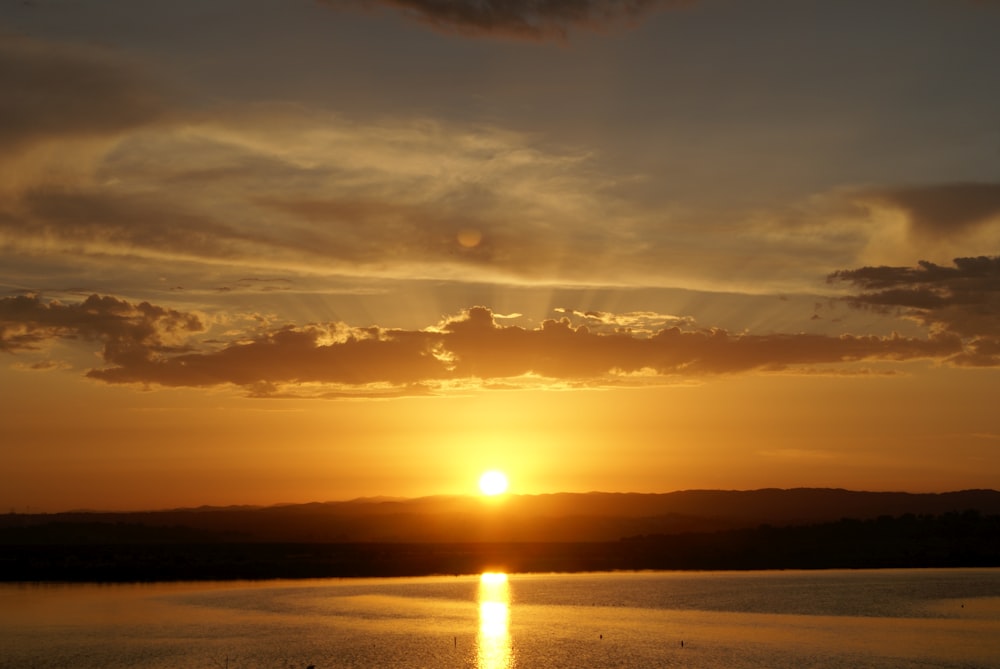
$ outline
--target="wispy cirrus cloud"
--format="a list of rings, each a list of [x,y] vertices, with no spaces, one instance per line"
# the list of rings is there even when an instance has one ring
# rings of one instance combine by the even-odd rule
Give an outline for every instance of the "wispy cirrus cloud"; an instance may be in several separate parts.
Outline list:
[[[592,217],[612,214],[600,196],[606,179],[588,170],[586,153],[546,151],[533,146],[525,136],[498,128],[414,119],[383,119],[362,123],[294,104],[266,104],[190,112],[161,96],[153,77],[143,75],[123,57],[87,46],[5,38],[0,39],[0,218],[0,251],[62,258],[66,268],[92,257],[176,259],[194,263],[325,273],[441,278],[478,268],[495,276],[543,276],[576,265],[571,260],[561,265],[552,252],[595,254],[608,246],[592,235],[577,236],[582,224],[597,234],[601,221]]]
[[[241,267],[261,271],[394,278],[453,278],[477,273],[480,279],[571,282],[595,275],[580,259],[594,263],[611,254],[627,256],[637,248],[632,226],[635,216],[608,190],[615,178],[594,171],[585,153],[548,151],[533,147],[525,136],[500,129],[420,120],[385,120],[363,123],[291,107],[265,105],[221,119],[222,112],[130,129],[74,171],[42,169],[34,180],[16,159],[7,166],[20,174],[21,187],[0,197],[0,248],[17,253],[60,255],[67,269],[89,257],[133,257]]]
[[[857,261],[868,237],[883,234],[869,219],[816,207],[762,223],[748,211],[717,211],[705,204],[697,214],[685,202],[629,198],[627,184],[651,177],[615,165],[585,147],[550,146],[527,134],[489,125],[407,117],[354,120],[304,105],[274,103],[183,111],[161,96],[155,82],[121,58],[92,47],[7,38],[0,43],[0,82],[8,85],[0,103],[0,161],[0,247],[9,285],[32,290],[61,285],[101,291],[87,282],[94,264],[119,260],[123,277],[137,264],[182,262],[206,276],[343,277],[493,282],[508,284],[678,287],[734,291],[809,290],[813,267],[832,268],[921,256],[892,235],[882,244],[896,255],[871,254]],[[958,183],[913,187],[872,187],[852,200],[882,211],[902,212],[912,236],[938,239],[992,230],[998,208],[996,183]],[[514,15],[572,25],[641,15],[664,3],[427,3],[418,5],[444,21],[477,23],[477,16],[495,15],[501,32]],[[60,279],[41,285],[16,273],[26,258],[45,259]],[[725,231],[704,243],[708,228]],[[80,81],[98,94],[81,95]]]

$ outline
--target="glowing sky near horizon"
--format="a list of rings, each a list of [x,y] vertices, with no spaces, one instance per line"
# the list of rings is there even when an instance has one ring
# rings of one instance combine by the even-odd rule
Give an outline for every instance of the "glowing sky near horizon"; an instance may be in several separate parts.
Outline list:
[[[889,0],[489,2],[401,0],[175,0],[168,2],[36,0],[0,8],[0,508],[49,511],[322,501],[381,495],[477,494],[478,475],[494,466],[509,474],[513,493],[823,486],[879,490],[936,491],[995,486],[1000,461],[1000,162],[1000,6],[995,2]]]

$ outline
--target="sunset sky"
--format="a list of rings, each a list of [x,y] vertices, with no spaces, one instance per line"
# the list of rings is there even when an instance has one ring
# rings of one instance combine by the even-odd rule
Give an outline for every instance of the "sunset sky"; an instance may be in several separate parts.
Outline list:
[[[956,0],[0,0],[0,511],[114,510],[475,493],[482,470],[504,470],[513,493],[823,486],[873,490],[944,491],[1000,484],[1000,2]]]

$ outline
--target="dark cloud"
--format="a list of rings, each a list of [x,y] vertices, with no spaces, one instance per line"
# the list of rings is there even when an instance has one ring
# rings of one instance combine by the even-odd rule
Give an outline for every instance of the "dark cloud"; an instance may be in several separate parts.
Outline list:
[[[573,327],[569,319],[544,321],[540,328],[529,330],[514,326],[497,326],[489,310],[477,307],[448,325],[444,346],[454,357],[454,369],[461,377],[495,378],[534,373],[557,379],[599,378],[609,374],[699,375],[782,369],[797,365],[844,362],[867,359],[906,359],[937,356],[957,348],[957,338],[922,340],[895,337],[890,338],[794,334],[786,335],[734,335],[720,329],[684,330],[678,327],[664,328],[648,338],[621,331],[613,334],[594,333],[586,326]]]
[[[233,344],[213,353],[194,353],[144,360],[134,365],[125,365],[89,372],[92,377],[115,383],[153,383],[169,386],[210,386],[228,383],[255,389],[283,384],[319,383],[358,386],[386,383],[396,386],[427,380],[439,380],[445,377],[445,371],[433,355],[433,338],[425,334],[401,331],[358,330],[342,341],[327,343],[328,329],[317,326],[294,327],[287,326],[248,341]]]
[[[862,194],[862,202],[881,207],[887,207],[901,211],[906,215],[912,231],[916,235],[933,238],[940,238],[962,234],[994,219],[1000,218],[1000,183],[981,183],[971,182],[882,189],[869,191]]]
[[[884,311],[896,311],[929,327],[932,331],[957,335],[967,340],[967,347],[951,360],[957,364],[1000,366],[1000,256],[956,258],[950,267],[922,261],[915,267],[867,267],[837,272],[831,275],[830,280],[851,283],[864,291],[846,298],[852,305]]]
[[[9,352],[37,346],[47,338],[79,337],[103,342],[105,367],[89,371],[88,376],[111,383],[198,387],[234,384],[254,395],[281,395],[305,384],[318,384],[320,395],[328,395],[330,386],[362,394],[425,393],[429,387],[458,382],[528,384],[543,380],[585,386],[619,384],[634,376],[645,380],[799,368],[867,360],[902,360],[954,357],[963,351],[959,336],[942,332],[927,339],[844,335],[835,337],[807,334],[737,335],[721,330],[686,330],[668,326],[649,336],[622,330],[603,334],[565,318],[545,321],[537,328],[501,324],[491,310],[476,306],[434,328],[419,330],[349,327],[342,324],[288,325],[243,339],[232,339],[212,349],[185,347],[188,337],[204,328],[197,316],[109,297],[92,296],[78,306],[44,302],[35,296],[0,300],[0,345]]]
[[[146,123],[158,117],[162,110],[160,100],[138,73],[91,47],[56,45],[20,38],[0,38],[0,150],[11,150],[40,139],[109,134]]]
[[[595,30],[624,21],[634,20],[657,8],[691,4],[683,0],[356,0],[356,4],[369,7],[386,6],[399,10],[405,15],[443,31],[474,35],[489,35],[533,39],[558,39],[566,37],[569,31],[576,28]]]
[[[80,339],[99,342],[103,345],[102,356],[106,363],[123,366],[141,365],[143,360],[184,351],[182,343],[190,334],[203,330],[204,326],[198,315],[155,306],[146,302],[135,304],[113,297],[92,295],[80,303],[67,304],[57,301],[47,302],[36,296],[20,296],[0,299],[0,351],[14,352],[39,348],[47,342],[59,339]]]

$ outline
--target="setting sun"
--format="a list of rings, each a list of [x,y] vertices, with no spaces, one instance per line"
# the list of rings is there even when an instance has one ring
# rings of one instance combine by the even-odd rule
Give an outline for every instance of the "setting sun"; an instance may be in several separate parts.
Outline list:
[[[496,470],[491,470],[483,473],[479,480],[479,488],[484,495],[491,496],[499,495],[505,492],[508,487],[508,480],[506,476],[503,472]]]

